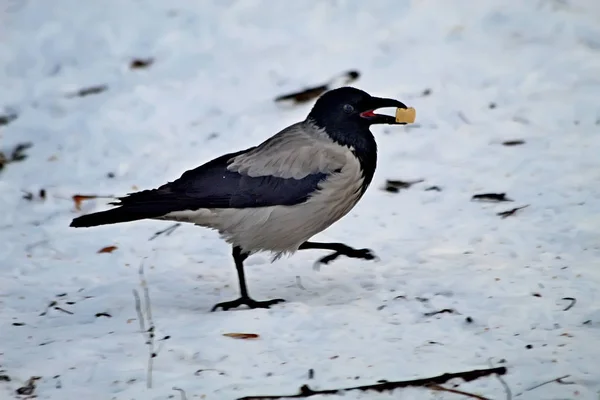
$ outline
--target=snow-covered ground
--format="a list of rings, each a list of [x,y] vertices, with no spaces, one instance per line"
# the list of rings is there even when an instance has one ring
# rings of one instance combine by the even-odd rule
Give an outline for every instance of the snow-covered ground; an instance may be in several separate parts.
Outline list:
[[[599,399],[600,379],[600,2],[593,0],[507,0],[239,1],[156,0],[52,1],[3,0],[0,18],[0,115],[17,114],[19,118],[0,128],[0,150],[7,151],[22,142],[32,142],[25,161],[8,164],[0,174],[0,370],[11,382],[0,381],[0,399],[12,399],[28,378],[39,375],[34,393],[41,399],[179,399],[175,386],[185,390],[187,398],[228,399],[259,394],[294,394],[302,384],[324,389],[422,377],[493,366],[507,366],[506,380],[515,399]],[[395,97],[417,109],[418,127],[373,127],[380,146],[380,162],[372,187],[352,213],[317,238],[372,248],[380,258],[376,263],[342,258],[316,272],[311,263],[328,253],[309,251],[270,264],[270,255],[253,255],[247,266],[251,294],[258,299],[284,297],[289,301],[269,309],[209,313],[213,303],[234,299],[239,293],[229,248],[214,232],[187,225],[149,242],[149,237],[170,224],[150,221],[80,230],[67,227],[74,216],[106,208],[107,199],[86,200],[77,211],[71,197],[75,194],[117,195],[161,184],[221,153],[253,145],[306,115],[313,103],[288,108],[273,103],[276,96],[322,82],[350,68],[363,73],[354,85],[378,96]],[[153,389],[146,389],[147,348],[139,328],[132,290],[139,289],[138,266],[144,260],[159,350],[153,368]],[[354,392],[344,398],[461,399],[460,395],[414,388],[386,394]],[[460,389],[495,399],[507,398],[501,382],[491,376],[460,385]],[[396,194],[380,190],[387,179],[426,180]],[[515,202],[485,203],[470,201],[473,194],[504,191]],[[77,98],[68,94],[97,85],[107,85],[105,92]],[[152,57],[155,63],[145,69],[130,70],[131,59]],[[231,331],[260,334],[257,340],[238,340],[222,335]],[[530,206],[505,219],[496,214],[525,204]],[[532,390],[525,390],[566,374],[568,378]],[[443,308],[456,311],[432,316],[423,315]],[[113,253],[96,253],[105,246],[117,246]],[[524,140],[522,145],[504,146],[508,140]],[[37,197],[42,187],[47,193],[45,201]]]

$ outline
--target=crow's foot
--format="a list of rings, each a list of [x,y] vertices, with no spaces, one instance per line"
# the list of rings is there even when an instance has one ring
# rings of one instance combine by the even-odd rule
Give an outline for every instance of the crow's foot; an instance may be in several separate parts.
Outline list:
[[[261,308],[266,309],[270,308],[271,306],[286,301],[283,299],[277,299],[262,301],[257,301],[252,299],[248,297],[241,297],[237,299],[232,301],[218,303],[212,308],[211,312],[215,311],[219,308],[223,308],[223,311],[227,311],[233,308],[236,308],[242,305],[246,305],[251,309]]]
[[[368,260],[373,260],[377,258],[377,257],[373,251],[369,249],[356,249],[348,247],[337,251],[327,256],[323,257],[316,262],[322,264],[327,264],[341,256],[345,256],[350,258],[354,258]]]

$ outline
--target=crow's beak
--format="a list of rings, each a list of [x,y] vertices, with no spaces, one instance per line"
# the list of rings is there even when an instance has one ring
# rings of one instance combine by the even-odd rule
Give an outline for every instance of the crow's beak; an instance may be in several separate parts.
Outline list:
[[[405,109],[409,108],[403,103],[394,99],[372,97],[365,105],[366,110],[360,113],[361,118],[367,119],[370,124],[407,124],[403,122],[397,122],[395,117],[393,116],[381,114],[376,114],[375,111],[382,108],[394,108],[394,113],[397,108]]]

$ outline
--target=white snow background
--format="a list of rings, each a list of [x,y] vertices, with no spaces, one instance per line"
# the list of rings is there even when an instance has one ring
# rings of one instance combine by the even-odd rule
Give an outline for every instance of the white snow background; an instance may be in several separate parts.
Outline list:
[[[0,174],[0,371],[11,379],[0,383],[0,399],[13,399],[29,377],[39,376],[34,393],[40,399],[180,399],[173,387],[184,389],[188,399],[232,399],[248,395],[295,394],[303,383],[321,389],[371,384],[381,379],[402,380],[494,366],[507,366],[506,380],[514,399],[599,399],[600,383],[600,2],[594,0],[479,0],[265,1],[3,0],[0,24],[0,112],[19,114],[17,119],[0,128],[0,150],[7,151],[22,141],[34,144],[22,162],[8,164]],[[72,217],[107,208],[108,199],[87,200],[77,212],[71,197],[75,194],[117,195],[158,186],[223,153],[253,146],[290,124],[303,119],[314,103],[287,108],[272,101],[276,96],[317,84],[352,68],[363,74],[353,85],[378,96],[396,98],[417,109],[417,126],[377,126],[372,129],[379,143],[379,166],[371,187],[353,212],[314,239],[372,248],[381,259],[374,262],[341,258],[317,272],[311,264],[328,252],[304,251],[270,264],[270,254],[255,255],[246,262],[250,294],[257,299],[283,297],[288,301],[269,310],[208,311],[216,302],[236,299],[239,290],[229,247],[215,232],[188,225],[149,241],[153,234],[171,223],[146,221],[87,229],[68,228]],[[139,329],[132,290],[140,290],[138,268],[144,259],[159,352],[154,361],[152,389],[145,388],[148,348]],[[461,395],[410,387],[389,393],[349,392],[344,399],[459,399]],[[501,382],[489,376],[458,387],[492,399],[507,398]],[[426,180],[396,194],[381,190],[386,179]],[[472,194],[502,191],[515,202],[485,203],[471,201]],[[108,85],[105,93],[71,98],[68,94],[94,85]],[[156,61],[146,69],[130,70],[131,59],[152,57]],[[231,331],[260,334],[259,339],[239,341],[222,335]],[[530,206],[503,220],[497,213],[525,204]],[[524,139],[521,146],[503,146],[502,141]],[[423,315],[443,308],[457,311],[433,316]],[[527,389],[567,374],[563,381]],[[112,253],[97,254],[104,246],[118,246]],[[36,196],[42,187],[48,192],[45,201]],[[35,194],[32,200],[23,199],[24,190]]]

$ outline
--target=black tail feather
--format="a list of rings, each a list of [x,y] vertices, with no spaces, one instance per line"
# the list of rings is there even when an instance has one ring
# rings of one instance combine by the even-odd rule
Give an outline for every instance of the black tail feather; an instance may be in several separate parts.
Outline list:
[[[135,208],[127,207],[119,207],[110,210],[84,215],[76,218],[72,220],[70,227],[80,228],[81,227],[89,227],[135,221],[138,220],[159,217],[165,213],[160,213],[137,210]]]

